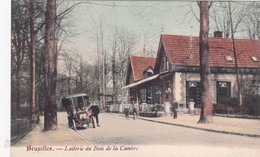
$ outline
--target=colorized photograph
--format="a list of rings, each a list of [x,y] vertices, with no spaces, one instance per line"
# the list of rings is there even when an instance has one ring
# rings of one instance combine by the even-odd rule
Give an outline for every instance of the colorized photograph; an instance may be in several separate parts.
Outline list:
[[[106,1],[70,0],[11,0],[10,37],[10,135],[9,148],[11,157],[73,156],[78,157],[85,156],[96,157],[107,156],[134,157],[138,156],[189,157],[193,156],[228,157],[260,157],[260,151],[260,1],[179,1],[171,0],[167,1],[151,0],[130,1],[110,0]]]

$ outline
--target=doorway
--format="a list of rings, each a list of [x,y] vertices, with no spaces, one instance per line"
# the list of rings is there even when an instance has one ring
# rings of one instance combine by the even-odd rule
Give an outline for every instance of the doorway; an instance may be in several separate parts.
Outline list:
[[[196,104],[195,105],[194,107],[196,108],[200,108],[201,101],[200,94],[201,93],[200,88],[200,82],[192,81],[187,81],[186,84],[186,106],[188,109],[188,104],[191,100],[192,101]]]

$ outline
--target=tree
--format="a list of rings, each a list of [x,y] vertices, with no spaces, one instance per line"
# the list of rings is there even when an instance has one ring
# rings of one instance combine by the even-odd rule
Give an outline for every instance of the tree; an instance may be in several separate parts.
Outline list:
[[[107,81],[106,76],[107,76],[106,73],[107,68],[105,67],[106,63],[106,53],[107,53],[105,45],[105,30],[103,25],[103,21],[101,17],[99,22],[96,28],[94,28],[95,32],[94,33],[94,37],[96,41],[96,49],[98,60],[98,79],[100,83],[99,84],[99,89],[100,99],[102,103],[103,108],[106,103],[106,97],[105,99],[106,91],[106,86],[107,84],[106,79]]]
[[[44,117],[44,131],[57,129],[57,113],[56,94],[56,90],[57,68],[57,57],[58,57],[57,53],[55,36],[55,32],[56,10],[56,0],[47,0],[47,3],[45,17],[46,24],[45,29],[45,46],[44,61],[45,83],[45,96]]]
[[[245,19],[243,23],[244,30],[246,33],[249,39],[256,40],[260,40],[260,12],[259,8],[260,6],[260,2],[251,2],[250,5],[250,9],[247,14],[246,13]]]
[[[143,35],[142,33],[143,41],[142,40],[143,44],[143,47],[142,56],[147,57],[152,57],[156,56],[156,52],[152,49],[154,49],[153,47],[154,43],[153,42],[155,37],[157,38],[156,34],[152,32],[156,31],[149,25],[147,26],[148,25],[144,26],[147,27],[142,31]],[[148,21],[147,23],[149,23]]]
[[[76,91],[79,92],[84,92],[85,89],[83,87],[84,75],[86,72],[84,67],[83,56],[79,54],[78,54],[75,56],[75,60],[77,64],[74,66],[77,78],[76,76]]]
[[[232,7],[231,8],[230,2],[214,2],[214,5],[212,5],[212,10],[210,14],[210,17],[213,21],[214,26],[212,27],[215,29],[223,32],[224,33],[224,37],[227,38],[231,37],[231,20],[232,22],[233,28],[233,33],[235,33],[241,31],[241,24],[242,24],[250,9],[251,8],[247,5],[232,3]],[[232,10],[232,13],[230,13],[230,10]],[[232,16],[229,15],[232,14]]]
[[[234,33],[233,19],[232,16],[231,5],[229,1],[228,4],[229,11],[230,21],[231,34],[232,44],[233,52],[235,64],[235,69],[236,79],[238,90],[239,105],[241,105],[242,102],[241,89],[240,81],[238,71],[238,66],[237,59],[238,55],[237,57],[236,47]]]
[[[22,117],[28,116],[31,120],[31,113],[37,111],[36,107],[37,101],[35,94],[41,92],[36,92],[36,79],[40,80],[40,76],[42,70],[37,66],[35,62],[42,61],[42,59],[36,58],[41,55],[42,49],[42,41],[43,35],[41,32],[44,25],[44,10],[42,9],[44,5],[44,0],[37,0],[37,2],[34,0],[12,0],[12,36],[12,45],[11,54],[12,58],[11,62],[12,68],[11,70],[12,74],[12,94],[12,115],[13,117],[16,113],[19,117],[19,112]],[[29,110],[23,107],[20,111],[20,104],[29,102]],[[32,106],[35,106],[33,110],[31,110]],[[41,85],[38,81],[39,87]],[[14,108],[14,104],[16,104]]]
[[[35,69],[36,71],[35,64],[35,58],[36,54],[35,47],[35,36],[34,23],[35,19],[34,14],[34,0],[30,0],[29,5],[29,11],[30,29],[30,43],[29,47],[30,55],[30,120],[36,121],[38,117],[37,116],[37,112],[38,112],[36,108],[36,86],[35,82],[36,80],[36,76]]]
[[[71,92],[71,79],[73,78],[73,74],[75,74],[74,67],[75,67],[74,63],[75,64],[74,56],[70,53],[65,52],[61,54],[63,62],[64,62],[64,71],[61,73],[65,75],[67,83],[67,94],[71,94],[72,90]]]
[[[26,60],[26,56],[28,45],[28,44],[29,22],[27,17],[28,13],[28,8],[27,8],[25,3],[21,1],[18,1],[12,0],[12,23],[11,28],[12,26],[11,37],[12,50],[11,53],[12,75],[13,77],[12,81],[13,81],[15,85],[15,89],[14,94],[12,91],[12,98],[16,97],[15,98],[14,117],[15,117],[19,116],[21,100],[21,92],[22,78],[24,63]]]
[[[208,42],[209,18],[209,9],[210,7],[209,2],[205,1],[199,1],[198,3],[200,10],[200,26],[199,43],[200,63],[200,75],[201,81],[200,79],[201,89],[201,101],[202,99],[201,112],[199,122],[200,123],[212,122],[212,112],[213,106],[210,91],[210,87],[209,80],[210,76],[209,57],[209,46]]]
[[[126,81],[125,77],[127,73],[127,69],[128,61],[129,58],[132,53],[134,47],[136,43],[136,36],[134,33],[127,31],[123,29],[122,28],[120,32],[119,33],[119,37],[118,35],[119,41],[119,51],[118,58],[119,74],[118,79],[119,87],[123,87],[124,86]]]
[[[11,92],[12,100],[12,118],[16,118],[16,116],[27,116],[34,121],[37,120],[37,113],[38,111],[44,103],[44,92],[43,88],[44,84],[43,66],[44,56],[44,41],[45,33],[44,31],[47,17],[46,19],[44,15],[46,4],[46,0],[12,0],[12,29],[11,38],[12,47],[11,56],[12,56],[11,63],[11,67],[12,81],[11,85],[12,93]],[[61,22],[65,19],[72,9],[76,7],[79,3],[75,3],[70,7],[64,9],[62,4],[59,14],[56,17],[56,31],[55,32],[59,38],[55,38],[57,43],[59,39],[59,48],[61,48],[63,42],[67,36],[71,35],[71,32],[69,32],[65,29],[71,26],[69,22],[65,23]],[[25,102],[26,104],[29,100],[29,107],[27,111],[27,106],[22,108],[21,109],[20,105]],[[66,1],[61,1],[60,5],[65,2]]]
[[[117,32],[117,28],[113,36],[112,41],[112,45],[111,43],[112,49],[112,54],[110,59],[111,61],[112,66],[111,64],[112,81],[113,90],[112,91],[113,95],[117,95],[118,93],[118,89],[116,85],[116,83],[117,70],[116,65],[117,67],[116,63],[116,55],[118,52],[118,47]]]
[[[112,41],[111,46],[112,54],[110,59],[111,61],[111,70],[113,89],[113,96],[114,94],[116,98],[116,100],[118,95],[123,94],[121,88],[125,85],[125,81],[126,81],[125,77],[127,73],[127,68],[129,56],[132,54],[136,42],[136,38],[135,34],[124,29],[122,29],[116,28],[112,36]]]

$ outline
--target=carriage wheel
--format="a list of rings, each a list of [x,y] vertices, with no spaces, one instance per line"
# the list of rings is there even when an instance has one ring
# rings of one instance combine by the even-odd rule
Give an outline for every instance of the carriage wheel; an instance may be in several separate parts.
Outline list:
[[[73,124],[73,129],[76,130],[77,130],[76,127],[76,123],[74,119],[72,120]]]

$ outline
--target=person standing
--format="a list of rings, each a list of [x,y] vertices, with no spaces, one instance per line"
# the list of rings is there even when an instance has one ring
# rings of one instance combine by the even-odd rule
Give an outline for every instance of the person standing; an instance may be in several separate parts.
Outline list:
[[[177,111],[176,110],[178,105],[177,102],[173,102],[175,103],[172,103],[171,107],[172,113],[173,118],[176,119],[177,119]]]
[[[93,118],[97,119],[96,120],[96,123],[98,127],[100,126],[99,123],[99,119],[98,115],[100,112],[100,110],[98,106],[94,103],[95,104],[91,106],[88,110],[89,111],[91,111],[91,116],[93,127],[94,129],[95,127],[95,123]]]
[[[124,109],[125,117],[127,119],[129,119],[129,107],[127,107]]]
[[[154,117],[157,117],[158,115],[158,107],[157,103],[154,107],[154,111],[155,111]]]
[[[73,119],[75,114],[74,114],[72,106],[72,103],[70,99],[66,99],[65,97],[63,98],[62,99],[62,104],[65,109],[66,109],[67,113],[68,117],[67,115],[68,121],[68,125],[69,127],[73,127]]]
[[[135,120],[136,119],[138,115],[137,110],[137,108],[134,104],[133,106],[133,119]]]

